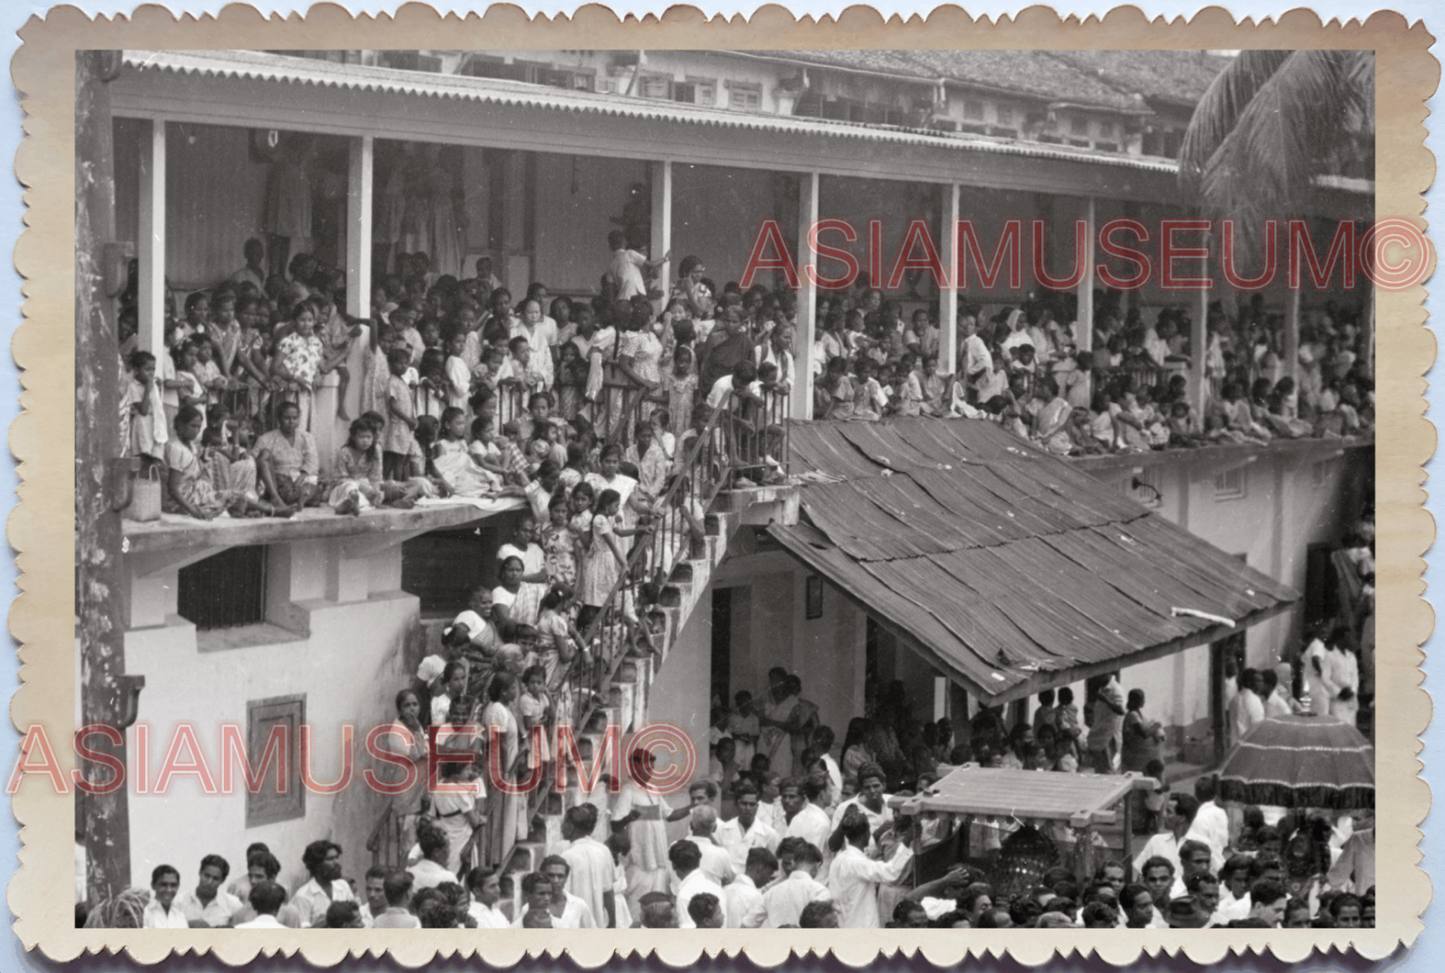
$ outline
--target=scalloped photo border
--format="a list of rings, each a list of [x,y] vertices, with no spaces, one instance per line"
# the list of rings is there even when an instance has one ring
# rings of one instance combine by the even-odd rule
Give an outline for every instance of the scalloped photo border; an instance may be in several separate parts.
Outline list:
[[[69,740],[74,728],[74,556],[72,544],[55,542],[75,531],[74,408],[74,51],[88,49],[732,48],[1135,48],[1222,49],[1373,48],[1377,53],[1376,218],[1403,217],[1425,230],[1423,194],[1435,176],[1434,156],[1424,147],[1426,104],[1440,78],[1427,29],[1386,11],[1360,21],[1325,23],[1309,9],[1293,9],[1273,20],[1239,22],[1218,6],[1184,18],[1148,20],[1136,7],[1116,8],[1103,18],[1062,18],[1051,8],[1036,5],[1011,18],[975,19],[958,6],[939,6],[927,17],[885,19],[870,6],[850,6],[837,17],[797,18],[781,5],[764,6],[750,18],[707,18],[696,7],[673,6],[664,17],[620,18],[605,5],[584,5],[573,15],[530,19],[519,7],[498,4],[480,14],[442,16],[425,4],[410,3],[392,15],[354,16],[335,4],[317,4],[301,15],[264,17],[250,6],[230,5],[217,16],[175,16],[159,5],[140,6],[131,17],[93,18],[65,5],[26,22],[11,70],[26,119],[14,171],[25,188],[26,225],[13,254],[24,283],[24,316],[11,345],[25,391],[9,439],[22,483],[7,529],[21,575],[9,621],[20,652],[22,685],[11,700],[11,719],[18,728],[44,723],[52,740]],[[1406,291],[1377,291],[1377,683],[1378,926],[1368,930],[1037,930],[971,930],[959,936],[934,930],[617,930],[580,932],[474,931],[278,930],[264,938],[237,931],[74,930],[67,875],[73,870],[74,801],[29,782],[11,800],[24,847],[7,895],[20,944],[61,962],[89,952],[124,949],[136,961],[149,964],[190,949],[236,965],[276,951],[328,966],[350,956],[386,953],[408,967],[442,956],[479,956],[494,966],[562,952],[589,969],[635,951],[678,967],[724,950],[770,967],[813,950],[855,966],[899,951],[941,965],[1003,953],[1030,966],[1075,953],[1122,965],[1163,950],[1204,964],[1267,949],[1279,960],[1298,963],[1316,949],[1338,948],[1378,960],[1416,941],[1432,891],[1417,848],[1431,799],[1418,756],[1432,709],[1420,666],[1434,620],[1421,579],[1435,524],[1424,508],[1424,465],[1435,449],[1435,429],[1425,419],[1424,376],[1436,356],[1421,285]],[[74,762],[68,750],[58,754],[67,775]]]

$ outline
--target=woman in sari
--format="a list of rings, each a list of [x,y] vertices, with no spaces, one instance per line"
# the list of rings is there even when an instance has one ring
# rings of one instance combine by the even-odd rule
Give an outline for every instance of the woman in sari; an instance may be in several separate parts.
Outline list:
[[[493,610],[497,626],[506,640],[520,646],[526,655],[535,649],[537,641],[536,623],[540,606],[540,597],[536,596],[534,589],[540,588],[545,592],[545,586],[529,584],[523,581],[525,569],[522,557],[511,555],[502,560],[499,584],[492,591]]]
[[[611,812],[613,832],[626,832],[631,842],[631,849],[626,861],[627,887],[627,902],[633,914],[641,914],[641,897],[651,892],[669,893],[671,875],[665,819],[670,807],[665,799],[650,786],[654,761],[651,751],[636,749],[631,754],[631,774],[613,804]]]
[[[506,793],[516,788],[494,786],[499,779],[516,783],[516,769],[521,751],[520,725],[511,708],[518,696],[518,683],[514,672],[503,670],[495,673],[488,688],[489,702],[482,712],[481,720],[487,735],[487,779],[493,781],[493,786],[488,788],[486,817],[491,825],[485,848],[486,863],[491,866],[501,863],[514,843],[526,837],[526,795]]]

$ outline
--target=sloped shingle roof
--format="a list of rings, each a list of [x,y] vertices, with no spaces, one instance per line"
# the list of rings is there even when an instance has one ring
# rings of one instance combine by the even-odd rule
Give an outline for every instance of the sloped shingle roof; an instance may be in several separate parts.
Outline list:
[[[1080,71],[1093,74],[1100,80],[1122,91],[1139,93],[1151,101],[1192,109],[1210,85],[1229,63],[1230,58],[1201,51],[1163,50],[1090,51],[1075,50],[1050,52],[1053,57],[1072,65]]]
[[[1229,59],[1199,51],[868,50],[814,50],[794,51],[773,50],[741,53],[837,68],[875,72],[902,78],[936,81],[942,78],[959,83],[1015,92],[1036,98],[1129,111],[1141,110],[1145,98],[1192,107]]]

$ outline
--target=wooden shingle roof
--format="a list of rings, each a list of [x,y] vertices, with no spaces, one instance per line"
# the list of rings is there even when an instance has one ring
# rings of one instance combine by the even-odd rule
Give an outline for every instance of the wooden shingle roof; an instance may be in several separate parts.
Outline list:
[[[794,472],[816,470],[837,479],[803,486],[801,523],[793,527],[773,524],[768,529],[791,553],[832,582],[883,624],[984,700],[994,704],[1215,640],[1286,609],[1299,595],[1061,460],[1018,439],[992,423],[976,420],[900,419],[882,423],[794,423],[790,431]]]

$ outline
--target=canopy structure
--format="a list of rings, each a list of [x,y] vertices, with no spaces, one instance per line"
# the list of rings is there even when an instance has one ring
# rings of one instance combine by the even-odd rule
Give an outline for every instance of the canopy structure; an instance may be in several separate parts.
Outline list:
[[[891,632],[989,706],[1213,641],[1286,610],[1299,596],[1294,590],[1251,568],[1063,461],[985,421],[920,418],[878,423],[793,423],[790,432],[794,472],[815,471],[803,489],[798,525],[770,524],[768,532],[798,559],[829,580]]]
[[[1080,828],[1115,822],[1114,806],[1135,788],[1153,788],[1154,780],[1132,773],[1119,775],[1075,774],[982,767],[970,763],[954,770],[918,796],[891,798],[892,805],[911,814],[926,811],[954,814],[1053,820],[1067,822],[1073,827]]]
[[[1248,804],[1347,810],[1375,807],[1375,754],[1372,744],[1356,727],[1329,716],[1292,716],[1268,718],[1255,726],[1235,747],[1220,770],[1219,789],[1221,798]]]

